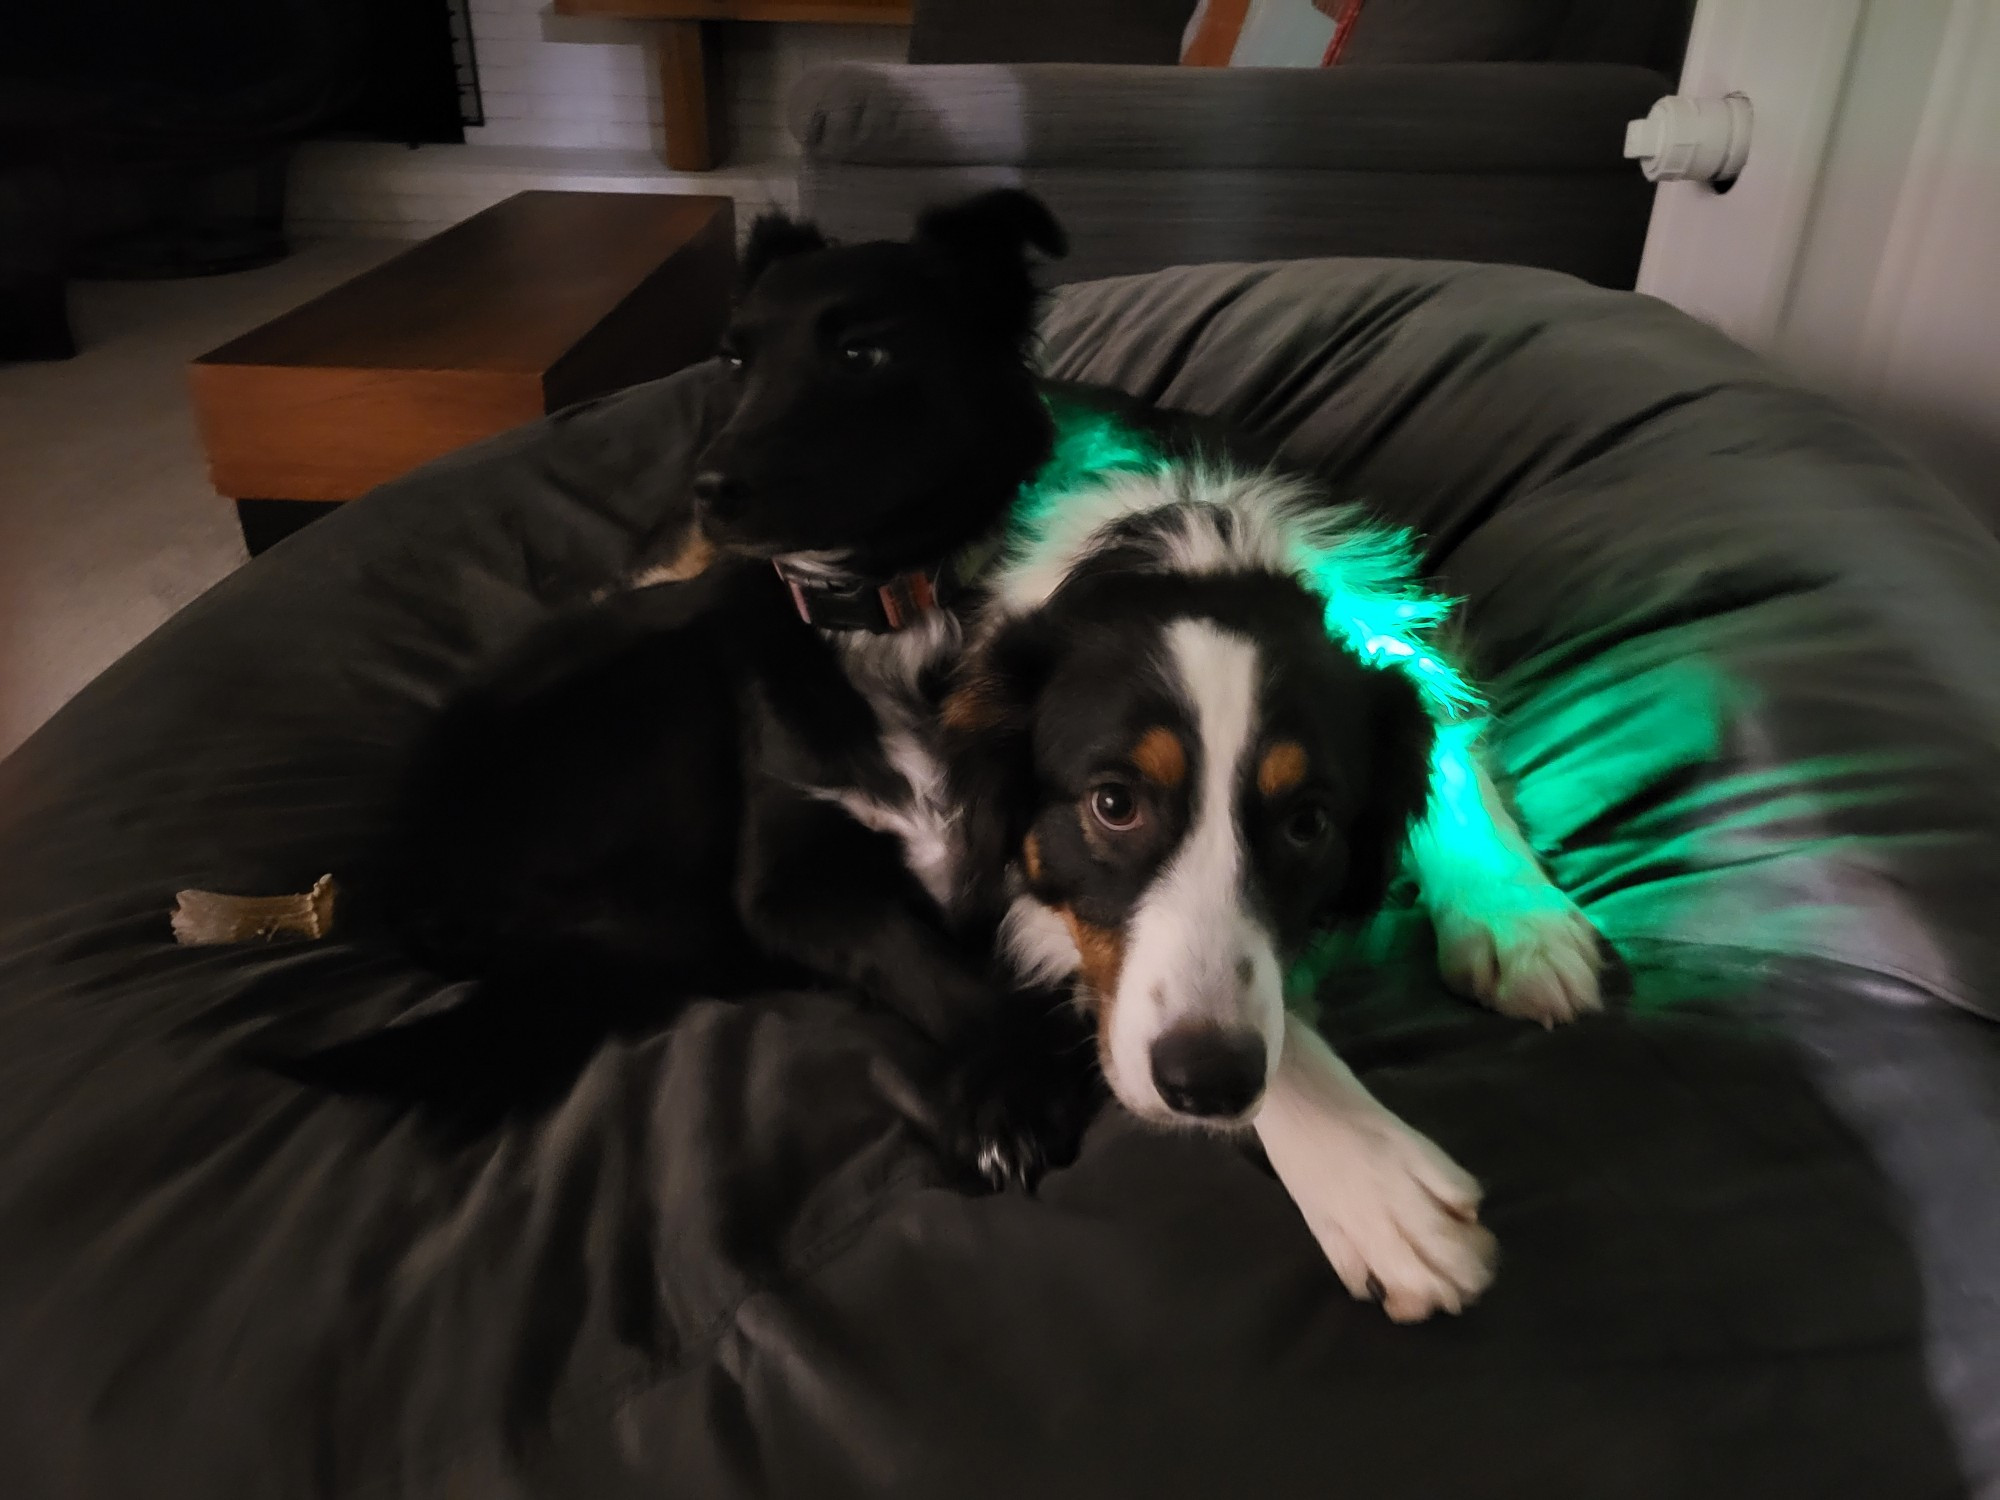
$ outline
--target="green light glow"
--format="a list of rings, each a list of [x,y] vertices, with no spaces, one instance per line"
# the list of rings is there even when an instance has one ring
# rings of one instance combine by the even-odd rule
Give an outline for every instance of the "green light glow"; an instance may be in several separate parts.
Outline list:
[[[1047,403],[1056,430],[1051,456],[1034,478],[1021,488],[1013,522],[1033,533],[1072,495],[1115,473],[1153,473],[1165,467],[1167,460],[1145,436],[1123,425],[1110,413],[1051,402]]]
[[[1305,583],[1326,602],[1326,629],[1369,665],[1403,671],[1442,723],[1483,718],[1483,702],[1468,681],[1432,644],[1430,637],[1448,618],[1455,601],[1424,590],[1417,580],[1419,560],[1416,538],[1410,530],[1364,525],[1343,528],[1334,545],[1315,548],[1300,560]],[[1148,438],[1105,411],[1050,401],[1055,437],[1050,459],[1020,493],[1014,522],[1031,533],[1040,529],[1067,499],[1112,475],[1159,472],[1171,462]]]
[[[1315,552],[1307,561],[1305,582],[1326,601],[1325,621],[1329,635],[1344,642],[1365,664],[1400,671],[1412,682],[1441,725],[1483,718],[1484,706],[1479,694],[1429,639],[1448,618],[1455,601],[1424,590],[1416,580],[1418,559],[1415,538],[1409,531],[1361,527],[1345,532],[1333,547]]]
[[[1447,620],[1456,601],[1425,590],[1418,581],[1419,559],[1416,537],[1408,530],[1361,524],[1343,527],[1332,544],[1312,548],[1299,559],[1305,584],[1324,600],[1327,632],[1371,666],[1400,671],[1413,683],[1441,726],[1451,726],[1454,732],[1440,735],[1433,787],[1452,795],[1469,783],[1471,747],[1484,720],[1484,704],[1475,689],[1433,643],[1432,636]],[[1031,532],[1040,529],[1068,498],[1111,475],[1158,472],[1170,462],[1148,439],[1106,412],[1050,402],[1056,433],[1051,459],[1021,493],[1015,522]]]

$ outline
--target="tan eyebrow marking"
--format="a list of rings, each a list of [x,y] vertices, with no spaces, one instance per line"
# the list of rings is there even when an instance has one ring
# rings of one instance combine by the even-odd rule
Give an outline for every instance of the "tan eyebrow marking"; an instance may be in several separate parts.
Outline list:
[[[1145,779],[1163,787],[1177,788],[1185,778],[1187,770],[1187,755],[1179,736],[1166,726],[1155,726],[1144,733],[1131,752],[1130,761]]]
[[[1299,786],[1307,776],[1308,762],[1304,748],[1295,741],[1285,740],[1272,744],[1261,759],[1257,774],[1257,787],[1265,799],[1273,799]]]

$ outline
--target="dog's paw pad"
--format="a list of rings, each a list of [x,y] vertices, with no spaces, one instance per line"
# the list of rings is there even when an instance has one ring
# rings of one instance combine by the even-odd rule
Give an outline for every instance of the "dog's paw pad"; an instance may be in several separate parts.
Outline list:
[[[1506,893],[1508,898],[1435,913],[1440,969],[1447,985],[1505,1015],[1551,1027],[1601,1009],[1600,972],[1602,964],[1597,931],[1568,897],[1544,879]]]

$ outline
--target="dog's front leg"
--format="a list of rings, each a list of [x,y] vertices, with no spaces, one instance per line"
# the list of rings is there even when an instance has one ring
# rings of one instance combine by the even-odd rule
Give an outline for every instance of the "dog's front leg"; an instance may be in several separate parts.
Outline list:
[[[1375,1100],[1311,1025],[1288,1014],[1282,1056],[1254,1124],[1271,1164],[1347,1289],[1358,1298],[1378,1298],[1392,1320],[1413,1323],[1437,1311],[1459,1312],[1481,1294],[1493,1278],[1497,1250],[1492,1235],[1478,1222],[1479,1185],[1438,1147]]]
[[[761,945],[828,978],[851,985],[906,1019],[934,1043],[949,1045],[983,1020],[999,993],[947,931],[936,906],[906,865],[899,840],[861,825],[839,806],[781,787],[765,787],[751,793],[739,875],[738,906],[748,931]]]
[[[1063,997],[1050,991],[1008,991],[947,932],[941,913],[906,865],[898,839],[858,824],[840,807],[773,788],[752,800],[738,899],[746,925],[761,944],[830,978],[853,985],[906,1019],[938,1046],[944,1065],[937,1095],[925,1112],[942,1152],[961,1175],[992,1187],[1031,1186],[1045,1169],[1071,1161],[1099,1094],[1088,1033]]]
[[[1412,835],[1411,854],[1424,902],[1436,931],[1440,971],[1448,986],[1505,1014],[1550,1026],[1600,1008],[1598,935],[1576,904],[1550,878],[1505,805],[1474,744],[1447,731],[1434,751],[1428,809]]]

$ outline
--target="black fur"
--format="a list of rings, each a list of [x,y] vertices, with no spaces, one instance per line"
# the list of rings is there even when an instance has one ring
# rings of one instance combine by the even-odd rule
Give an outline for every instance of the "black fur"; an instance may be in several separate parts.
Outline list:
[[[1004,190],[925,215],[911,241],[823,247],[816,234],[786,220],[762,219],[753,232],[747,286],[723,347],[733,383],[729,417],[702,454],[693,489],[709,538],[745,556],[833,550],[848,573],[881,578],[941,560],[1000,521],[1021,483],[1047,457],[1052,431],[1027,358],[1037,300],[1025,253],[1029,243],[1061,244],[1044,209],[1026,194]]]
[[[799,222],[782,213],[770,212],[759,216],[753,223],[740,257],[737,286],[739,296],[755,282],[774,261],[783,257],[803,254],[828,248],[830,242],[815,225]]]
[[[912,790],[884,756],[885,715],[934,718],[923,673],[902,671],[894,640],[835,643],[798,620],[769,560],[803,554],[864,580],[940,563],[995,528],[1016,492],[1048,455],[1051,425],[1026,360],[1035,308],[1026,247],[1060,248],[1060,234],[1035,200],[1007,191],[926,215],[911,242],[832,246],[811,226],[769,216],[753,227],[726,351],[725,418],[697,462],[695,512],[722,559],[702,578],[628,592],[548,623],[448,704],[414,768],[383,878],[391,909],[418,954],[444,972],[481,980],[470,1000],[440,1020],[391,1030],[293,1068],[325,1084],[491,1113],[549,1098],[548,1070],[579,1065],[605,1026],[660,1026],[685,997],[806,980],[850,984],[903,1017],[954,1060],[940,1092],[937,1127],[953,1158],[989,1181],[1023,1180],[1073,1148],[1084,1099],[1070,1069],[1053,1082],[1015,1065],[1065,1024],[1052,996],[1008,997],[990,972],[991,933],[956,928],[906,865],[900,840],[859,823],[834,798],[857,793],[893,805]],[[480,1069],[476,1088],[427,1071]]]

